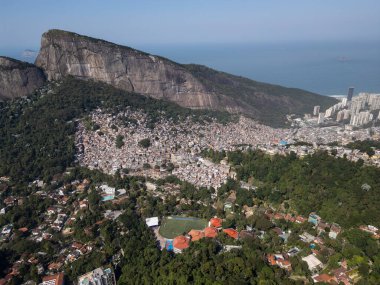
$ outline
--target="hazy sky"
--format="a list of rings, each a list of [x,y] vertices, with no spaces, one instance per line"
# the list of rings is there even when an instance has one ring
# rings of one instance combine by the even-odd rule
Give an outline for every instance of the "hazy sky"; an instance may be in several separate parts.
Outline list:
[[[93,36],[128,45],[160,44],[209,43],[233,43],[320,41],[363,41],[380,39],[380,0],[374,0],[231,0],[137,0],[133,1],[85,0],[0,0],[0,50],[12,48],[38,48],[41,34],[50,28],[59,28]]]

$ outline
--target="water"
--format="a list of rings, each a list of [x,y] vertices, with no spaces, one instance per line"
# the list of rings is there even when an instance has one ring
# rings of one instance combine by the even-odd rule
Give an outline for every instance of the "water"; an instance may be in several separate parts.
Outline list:
[[[103,196],[101,200],[105,202],[105,201],[109,201],[114,199],[116,197],[113,195],[105,195],[107,196]]]
[[[305,89],[324,95],[346,94],[349,86],[355,86],[355,92],[380,92],[380,41],[371,43],[359,43],[351,44],[347,43],[309,44],[286,44],[278,45],[274,44],[228,45],[218,45],[158,46],[140,47],[149,52],[161,55],[182,63],[199,63],[223,71],[260,81]]]
[[[213,68],[230,73],[247,77],[255,80],[292,87],[297,87],[325,95],[347,94],[348,87],[355,86],[355,92],[375,92],[380,93],[380,41],[372,42],[350,43],[315,43],[283,44],[220,44],[174,45],[136,45],[132,47],[155,54],[160,55],[181,63],[194,63],[206,65]],[[0,55],[5,55],[32,62],[34,58],[21,58],[22,49],[0,50]]]

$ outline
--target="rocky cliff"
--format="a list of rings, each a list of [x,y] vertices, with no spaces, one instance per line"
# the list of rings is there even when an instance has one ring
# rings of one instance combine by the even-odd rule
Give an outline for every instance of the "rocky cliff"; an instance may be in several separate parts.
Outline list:
[[[173,101],[184,107],[223,110],[231,112],[240,112],[267,123],[276,124],[284,121],[285,114],[311,112],[313,105],[321,105],[322,110],[325,106],[335,103],[332,99],[302,90],[289,88],[257,82],[252,80],[223,73],[198,65],[182,65],[161,57],[152,55],[127,47],[61,30],[51,30],[43,34],[40,51],[35,63],[39,67],[43,69],[49,80],[58,79],[68,75],[83,79],[91,79],[108,83],[118,88],[161,99]]]
[[[5,57],[0,57],[0,99],[10,99],[27,95],[34,91],[37,88],[43,85],[46,79],[43,71],[39,68],[31,64],[13,59]]]
[[[171,61],[126,47],[64,31],[53,30],[43,33],[40,52],[35,64],[44,70],[49,80],[58,79],[67,75],[71,75],[83,79],[92,79],[104,82],[127,91],[131,91],[157,98],[173,101],[184,107],[219,109],[226,105],[220,97],[215,94],[208,92],[202,84],[182,66]],[[228,98],[222,98],[229,102],[226,107],[231,111],[238,111],[240,107]]]

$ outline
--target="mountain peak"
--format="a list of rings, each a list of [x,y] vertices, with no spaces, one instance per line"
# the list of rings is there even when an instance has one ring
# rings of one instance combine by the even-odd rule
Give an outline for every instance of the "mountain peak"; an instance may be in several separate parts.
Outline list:
[[[123,90],[130,91],[158,99],[168,100],[176,103],[183,107],[195,109],[207,109],[244,114],[266,124],[274,126],[283,126],[287,114],[301,114],[309,112],[314,105],[320,105],[322,109],[335,103],[334,99],[298,89],[264,83],[218,71],[204,66],[192,64],[188,65],[180,64],[167,59],[106,41],[64,30],[52,29],[42,34],[41,47],[35,62],[36,66],[4,57],[0,58],[1,83],[0,96],[10,98],[26,95],[45,82],[45,75],[48,80],[56,80],[69,76],[85,80],[89,79],[106,83]],[[8,69],[17,69],[18,74],[11,74]],[[12,84],[19,87],[12,91]]]

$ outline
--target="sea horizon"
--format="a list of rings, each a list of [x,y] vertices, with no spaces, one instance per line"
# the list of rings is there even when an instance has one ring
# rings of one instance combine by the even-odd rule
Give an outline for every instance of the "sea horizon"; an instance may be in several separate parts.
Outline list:
[[[380,42],[374,41],[372,42],[350,43],[346,42],[304,43],[280,43],[220,44],[146,44],[128,45],[134,48],[156,55],[162,56],[183,64],[191,63],[205,65],[217,70],[249,78],[253,80],[289,87],[303,89],[326,96],[345,95],[349,87],[355,87],[355,94],[362,92],[380,93]],[[23,56],[24,50],[30,50],[38,52],[39,46],[30,48],[14,48],[0,49],[0,55],[7,56],[30,62],[34,62],[36,54],[28,57]]]

